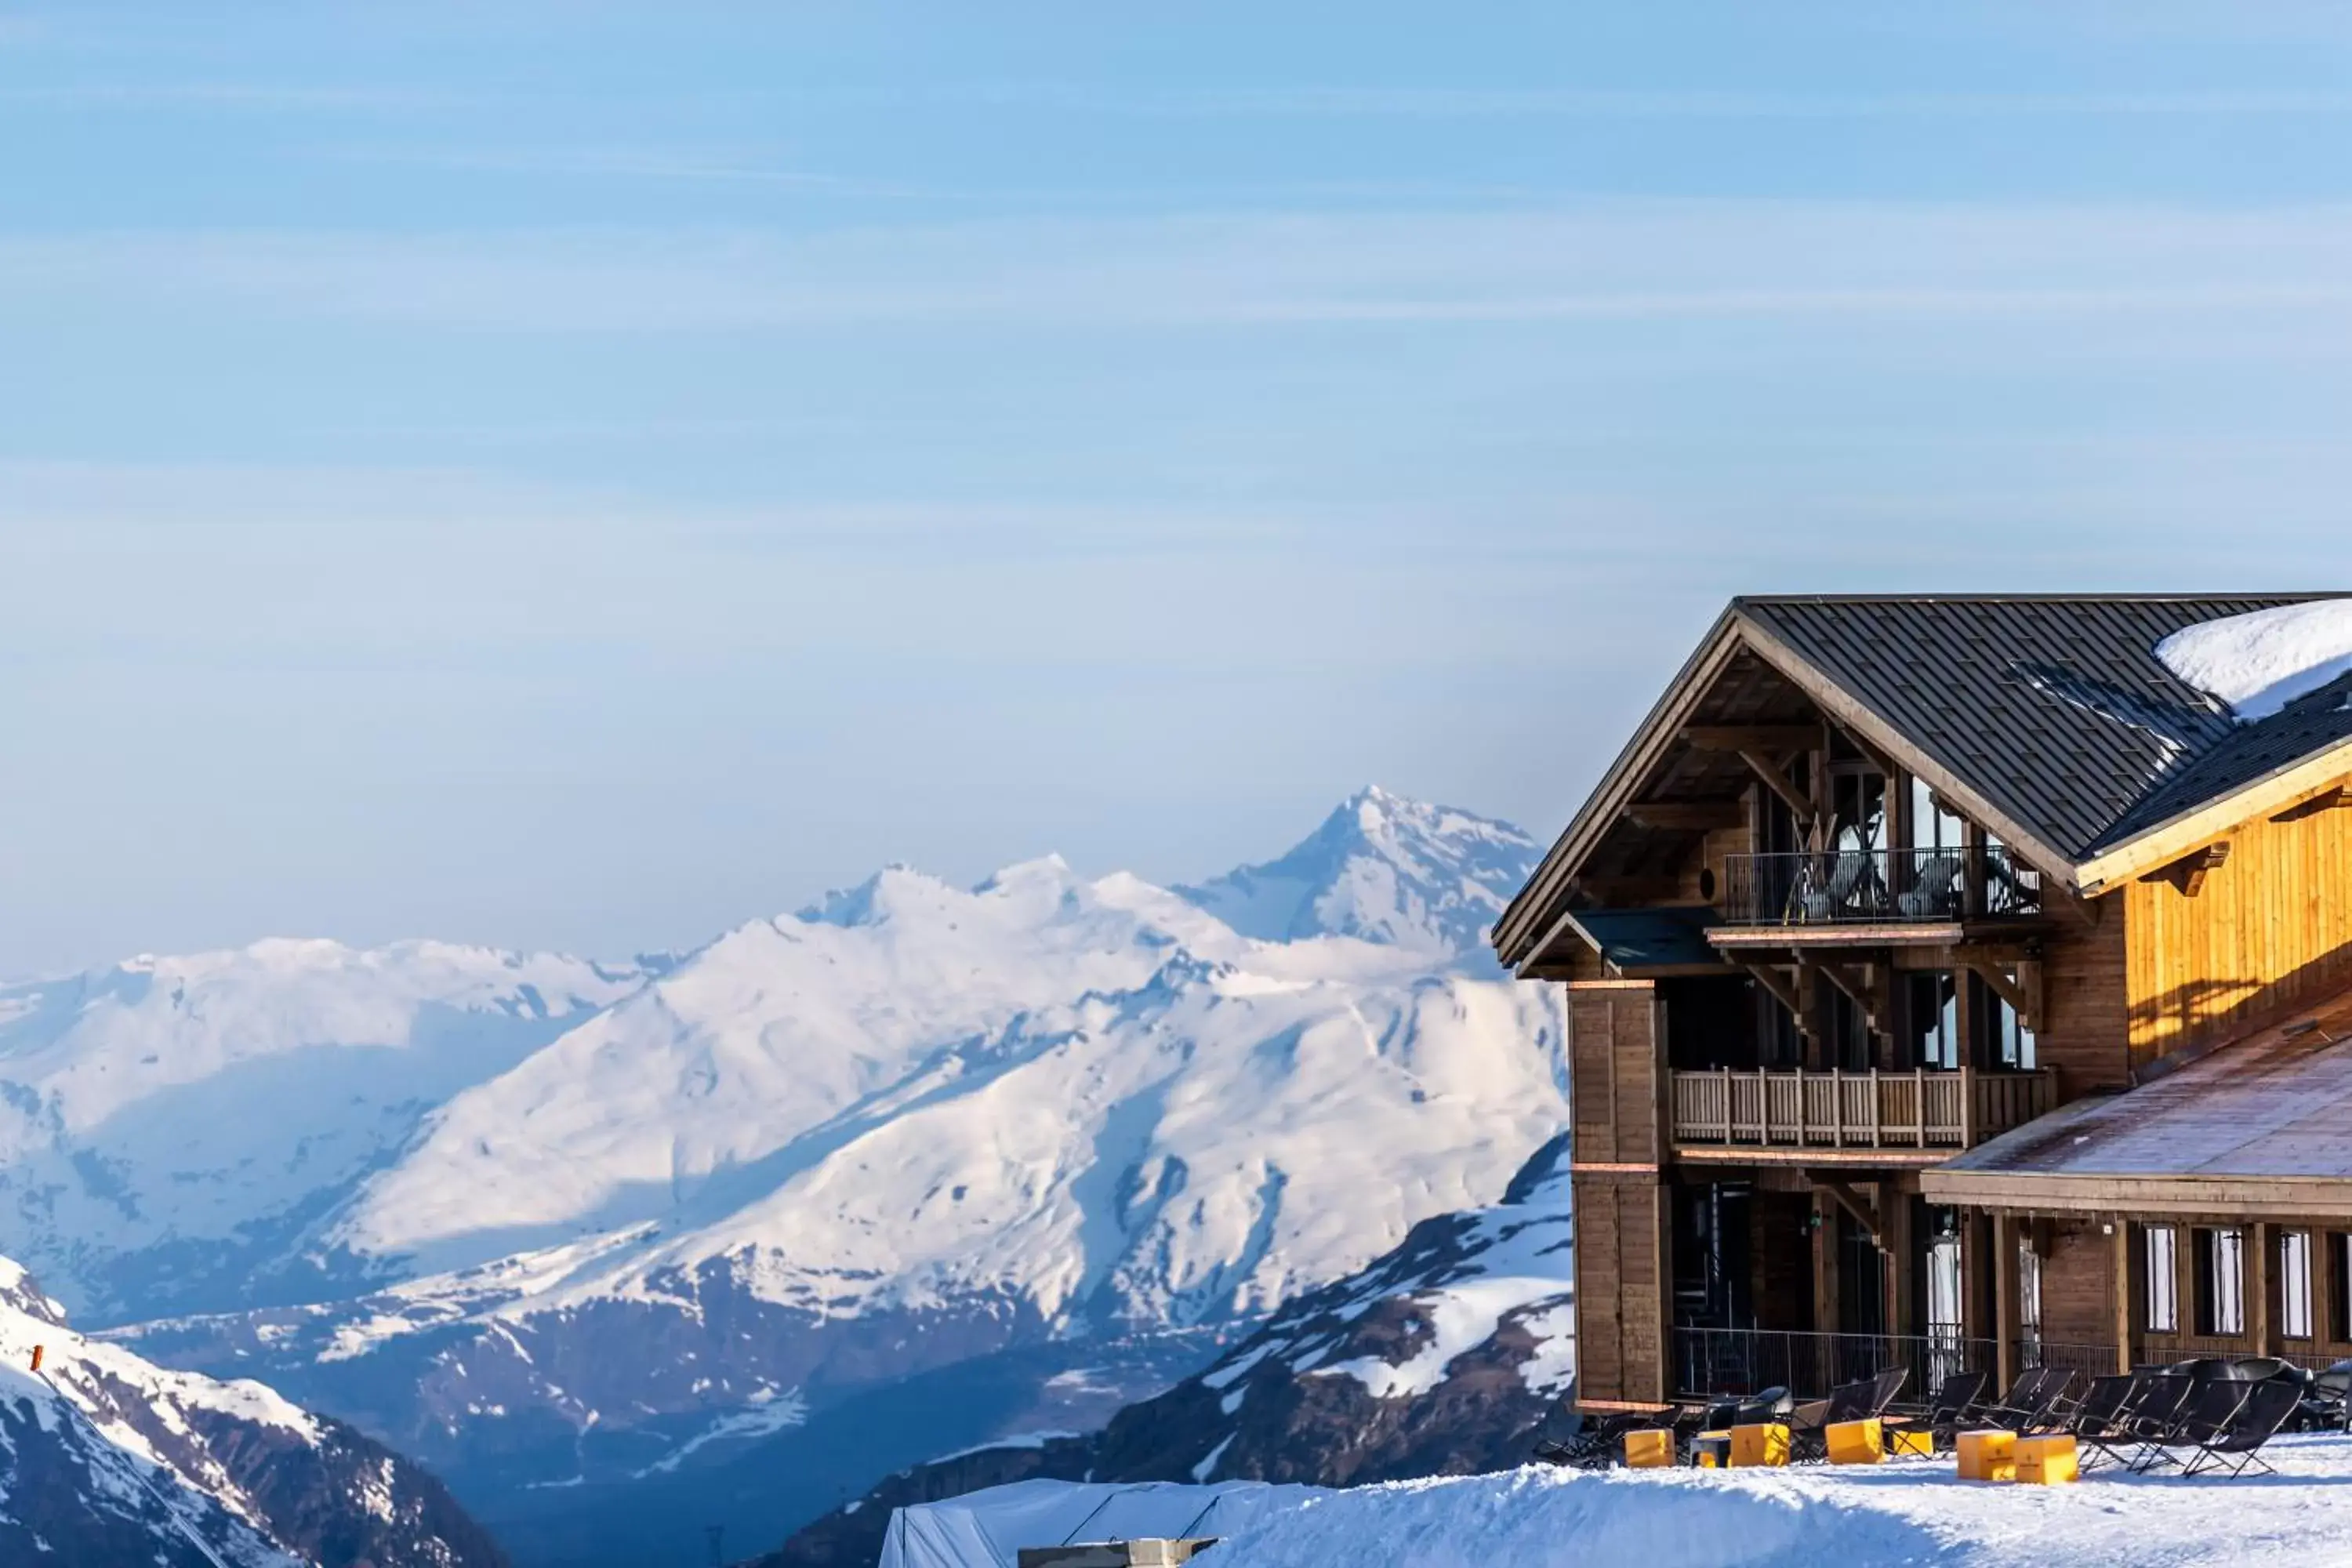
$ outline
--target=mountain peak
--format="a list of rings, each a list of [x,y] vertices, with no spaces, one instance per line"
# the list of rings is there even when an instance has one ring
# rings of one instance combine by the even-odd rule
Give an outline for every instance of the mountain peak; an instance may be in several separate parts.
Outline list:
[[[1541,848],[1532,838],[1508,823],[1405,796],[1370,784],[1343,800],[1308,837],[1275,860],[1246,866],[1205,883],[1176,891],[1244,935],[1272,942],[1322,935],[1349,935],[1392,945],[1470,956],[1482,951],[1486,931],[1531,870]]]

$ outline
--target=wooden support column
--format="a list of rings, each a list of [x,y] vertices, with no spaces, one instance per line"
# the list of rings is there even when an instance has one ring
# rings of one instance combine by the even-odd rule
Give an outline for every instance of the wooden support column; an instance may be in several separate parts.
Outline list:
[[[1811,1231],[1813,1279],[1814,1329],[1819,1333],[1835,1333],[1840,1330],[1839,1274],[1836,1247],[1838,1214],[1834,1202],[1816,1193],[1813,1199],[1816,1220]]]
[[[2272,1354],[2270,1296],[2272,1277],[2271,1250],[2275,1233],[2272,1225],[2257,1222],[2248,1226],[2245,1234],[2246,1279],[2244,1283],[2247,1335],[2255,1355]]]
[[[1992,1279],[1994,1287],[1995,1382],[2004,1395],[2016,1376],[2016,1341],[2018,1332],[2017,1227],[2007,1211],[1994,1210],[1991,1216]]]
[[[2129,1373],[2135,1363],[2133,1351],[2136,1331],[2134,1251],[2131,1223],[2120,1214],[2114,1218],[2111,1253],[2110,1318],[2116,1347],[2116,1373]]]
[[[1901,1191],[1897,1183],[1889,1180],[1877,1185],[1875,1208],[1880,1216],[1886,1288],[1885,1321],[1889,1334],[1906,1336],[1921,1332],[1914,1300],[1915,1256],[1912,1196]]]

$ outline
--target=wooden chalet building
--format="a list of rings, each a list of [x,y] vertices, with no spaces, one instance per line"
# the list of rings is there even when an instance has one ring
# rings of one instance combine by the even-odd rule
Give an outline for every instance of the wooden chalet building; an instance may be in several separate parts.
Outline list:
[[[1652,1407],[1718,1391],[1788,1384],[1804,1394],[1901,1358],[1920,1384],[1966,1364],[2009,1376],[2038,1362],[2104,1372],[2203,1353],[2271,1352],[2324,1364],[2352,1351],[2352,676],[2249,722],[2171,673],[2156,645],[2189,626],[2315,602],[2315,597],[1745,597],[1724,613],[1495,929],[1498,954],[1518,975],[1569,987],[1580,1402],[1588,1409]]]

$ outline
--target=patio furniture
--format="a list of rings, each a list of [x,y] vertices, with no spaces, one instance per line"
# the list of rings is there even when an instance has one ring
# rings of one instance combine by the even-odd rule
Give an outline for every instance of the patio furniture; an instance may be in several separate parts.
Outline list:
[[[1861,1419],[1871,1415],[1878,1379],[1872,1379],[1836,1386],[1827,1398],[1797,1407],[1789,1419],[1790,1463],[1818,1463],[1826,1458],[1826,1432],[1830,1426]]]
[[[2127,1469],[2137,1472],[2154,1452],[2160,1450],[2162,1439],[2172,1432],[2183,1408],[2198,1385],[2186,1374],[2166,1372],[2147,1374],[2139,1392],[2117,1423],[2114,1436],[2090,1439],[2105,1454],[2122,1462]],[[2133,1451],[2127,1458],[2121,1450],[2127,1447]]]
[[[2192,1383],[2189,1395],[2166,1430],[2150,1437],[2132,1468],[2136,1473],[2149,1474],[2160,1466],[2183,1462],[2170,1451],[2176,1448],[2201,1449],[2205,1444],[2221,1436],[2258,1384],[2225,1378]]]
[[[2018,1440],[2016,1434],[2005,1427],[1968,1430],[1958,1435],[1955,1445],[1958,1474],[1961,1479],[1986,1481],[2012,1481],[2016,1474],[2015,1450]]]
[[[2115,1457],[2104,1445],[2123,1436],[2124,1423],[2132,1405],[2149,1380],[2145,1373],[2126,1373],[2094,1378],[2084,1394],[2064,1419],[2063,1431],[2076,1441],[2082,1468],[2095,1468],[2098,1456]]]
[[[1981,1397],[1990,1375],[1980,1370],[1953,1373],[1944,1379],[1923,1411],[1917,1415],[1887,1417],[1891,1451],[1905,1453],[1920,1451],[1906,1443],[1910,1437],[1925,1438],[1928,1454],[1949,1447],[1953,1434],[1968,1422],[1969,1415]]]
[[[2199,1452],[2185,1465],[2184,1476],[2220,1472],[2233,1479],[2252,1468],[2274,1475],[2274,1468],[2259,1457],[2259,1450],[2275,1435],[2296,1407],[2301,1393],[2294,1381],[2272,1377],[2252,1384],[2243,1400],[2220,1430],[2199,1444]]]

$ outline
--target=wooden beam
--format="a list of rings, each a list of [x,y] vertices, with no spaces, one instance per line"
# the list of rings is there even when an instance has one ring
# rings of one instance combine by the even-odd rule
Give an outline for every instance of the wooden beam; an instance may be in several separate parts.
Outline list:
[[[2026,1028],[2038,1032],[2042,1023],[2038,965],[2029,961],[2018,962],[2019,975],[2013,979],[1998,963],[1963,949],[1954,952],[1955,962],[1977,975],[2017,1015]],[[2028,984],[2029,976],[2034,984]]]
[[[1800,994],[1795,984],[1780,974],[1774,966],[1735,958],[1731,961],[1748,973],[1797,1019],[1801,1031],[1805,1027]]]
[[[2018,1239],[2013,1222],[2007,1212],[1996,1209],[1991,1215],[1991,1271],[1994,1290],[1995,1382],[2003,1397],[2016,1376],[2016,1346],[2018,1309],[2017,1269]]]
[[[2231,854],[2230,841],[2223,841],[2200,848],[2182,858],[2142,875],[2138,880],[2147,883],[2169,882],[2187,898],[2195,898],[2201,889],[2208,874],[2226,863]]]
[[[1706,832],[1739,827],[1746,820],[1745,808],[1739,801],[1639,802],[1625,807],[1625,816],[1643,826],[1664,831],[1684,830]]]
[[[1574,890],[1607,903],[1624,904],[1666,903],[1676,898],[1682,890],[1679,879],[1670,876],[1654,874],[1647,875],[1584,875],[1575,879]]]
[[[1848,1212],[1868,1232],[1874,1246],[1882,1246],[1882,1225],[1876,1206],[1864,1198],[1843,1179],[1822,1173],[1815,1173],[1812,1178],[1816,1186]]]
[[[1797,789],[1776,761],[1763,752],[1753,749],[1742,749],[1738,753],[1754,773],[1787,805],[1801,823],[1811,823],[1816,816],[1815,803],[1806,795]]]
[[[2333,787],[2275,814],[2269,820],[2283,824],[2296,822],[2338,809],[2352,809],[2352,784]]]
[[[2112,1334],[2116,1347],[2116,1373],[2128,1373],[2135,1363],[2133,1303],[2136,1281],[2131,1268],[2132,1252],[2129,1221],[2126,1216],[2117,1213],[2108,1222],[2112,1237],[2109,1310]]]
[[[1805,724],[1718,726],[1693,725],[1683,727],[1679,738],[1696,749],[1706,751],[1784,752],[1810,750],[1819,745],[1822,736],[1819,727]]]
[[[1869,977],[1856,973],[1843,964],[1830,962],[1801,952],[1798,960],[1801,965],[1813,969],[1841,990],[1863,1010],[1867,1029],[1874,1034],[1888,1033],[1883,1019],[1886,1009],[1880,987]]]

